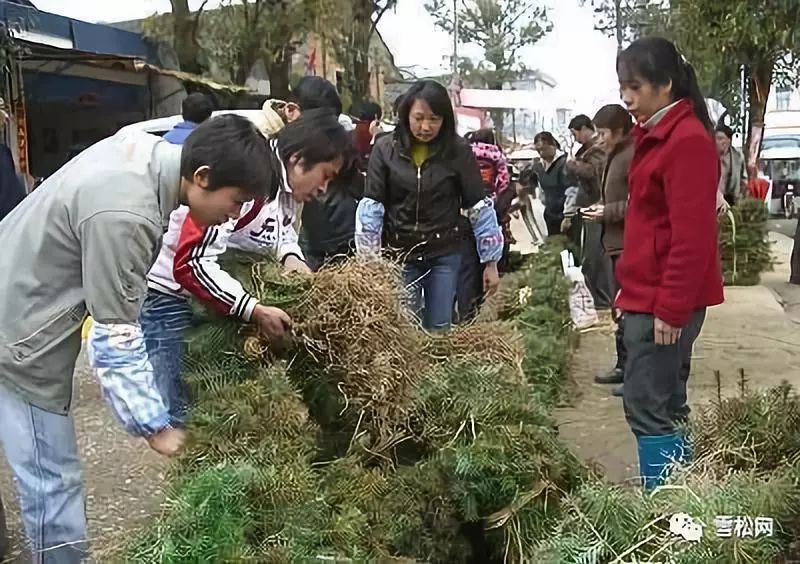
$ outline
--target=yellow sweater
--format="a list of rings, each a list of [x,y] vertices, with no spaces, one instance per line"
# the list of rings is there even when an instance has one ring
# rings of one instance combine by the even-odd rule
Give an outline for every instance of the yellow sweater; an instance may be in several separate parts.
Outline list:
[[[417,168],[422,168],[421,167],[428,158],[430,151],[429,147],[427,143],[417,142],[413,142],[411,149],[411,155],[414,162]]]

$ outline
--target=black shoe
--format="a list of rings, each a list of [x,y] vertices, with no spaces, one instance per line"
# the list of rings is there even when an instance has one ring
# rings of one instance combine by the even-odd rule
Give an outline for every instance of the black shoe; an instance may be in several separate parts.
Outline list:
[[[599,375],[594,378],[595,383],[602,384],[622,384],[624,380],[624,375],[623,370],[618,367],[616,367],[604,375]]]
[[[613,388],[611,393],[613,397],[618,397],[622,398],[623,397],[624,387],[623,385],[620,385]]]

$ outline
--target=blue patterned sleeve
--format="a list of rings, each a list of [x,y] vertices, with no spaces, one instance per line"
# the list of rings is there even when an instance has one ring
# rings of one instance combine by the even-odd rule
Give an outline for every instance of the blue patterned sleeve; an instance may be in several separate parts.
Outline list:
[[[486,197],[468,210],[467,214],[472,226],[476,241],[478,253],[482,264],[499,261],[502,257],[504,245],[504,239],[497,218],[492,200]]]
[[[355,239],[356,249],[358,254],[363,256],[379,254],[381,247],[381,242],[385,209],[383,204],[370,198],[366,197],[359,202],[356,213]]]
[[[148,358],[142,331],[138,324],[111,324],[99,323],[95,321],[92,325],[88,341],[88,351],[91,366],[94,370],[101,386],[103,395],[116,418],[129,433],[137,436],[146,437],[156,433],[169,426],[170,420],[168,410],[160,393],[155,384],[152,366]]]

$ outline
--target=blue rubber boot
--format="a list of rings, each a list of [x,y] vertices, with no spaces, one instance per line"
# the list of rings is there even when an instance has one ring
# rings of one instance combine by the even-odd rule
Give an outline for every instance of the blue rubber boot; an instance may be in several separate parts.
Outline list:
[[[641,436],[637,437],[640,470],[643,486],[646,491],[650,491],[663,484],[667,475],[668,467],[676,461],[682,461],[685,455],[683,438],[681,434],[676,433],[671,435],[657,436]]]

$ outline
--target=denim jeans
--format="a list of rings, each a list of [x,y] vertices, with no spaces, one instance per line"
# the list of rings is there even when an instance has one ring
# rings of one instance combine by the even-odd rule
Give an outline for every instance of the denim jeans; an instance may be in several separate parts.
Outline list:
[[[410,306],[412,310],[419,319],[426,330],[433,331],[440,331],[449,329],[451,325],[461,262],[460,252],[448,255],[434,258],[424,258],[412,259],[404,265],[403,271],[405,283],[409,291]]]
[[[140,316],[140,321],[148,354],[154,373],[154,379],[169,410],[173,426],[184,426],[189,404],[188,389],[182,376],[182,360],[185,348],[185,333],[191,322],[191,309],[186,298],[175,296],[149,289]]]
[[[28,403],[6,388],[0,385],[0,441],[14,476],[20,499],[21,516],[31,547],[33,564],[71,564],[80,562],[89,555],[86,536],[85,498],[81,477],[81,470],[72,415],[56,414],[42,410]]]

